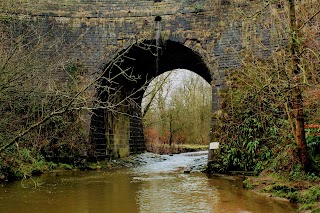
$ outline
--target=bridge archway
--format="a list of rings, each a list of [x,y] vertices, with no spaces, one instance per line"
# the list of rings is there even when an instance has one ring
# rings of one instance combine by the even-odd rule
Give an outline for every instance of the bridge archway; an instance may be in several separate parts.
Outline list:
[[[159,41],[153,40],[148,40],[133,45],[119,52],[114,59],[104,66],[104,77],[99,83],[96,94],[96,108],[93,112],[90,129],[90,138],[91,142],[95,148],[95,156],[102,157],[113,158],[122,157],[134,153],[138,153],[145,150],[145,145],[141,115],[141,104],[144,92],[148,84],[155,77],[167,71],[178,69],[187,69],[197,74],[211,84],[213,77],[213,71],[210,70],[198,53],[178,42],[168,40],[159,44]],[[213,85],[213,95],[212,100],[216,99],[215,85]],[[114,104],[119,102],[120,100],[122,104]],[[126,74],[120,74],[121,72]]]
[[[146,90],[142,102],[142,117],[145,141],[147,151],[158,153],[173,153],[177,151],[179,145],[182,150],[192,144],[203,145],[207,146],[210,142],[210,135],[212,116],[212,88],[210,84],[201,77],[193,72],[185,69],[177,69],[175,70],[166,72],[158,76],[151,81]],[[170,149],[166,145],[174,145]]]

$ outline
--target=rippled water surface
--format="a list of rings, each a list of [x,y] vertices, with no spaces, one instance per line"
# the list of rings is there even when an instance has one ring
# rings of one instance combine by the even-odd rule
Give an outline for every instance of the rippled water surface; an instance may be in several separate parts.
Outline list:
[[[209,212],[215,213],[232,212],[283,213],[296,212],[295,208],[288,203],[273,200],[242,189],[241,181],[236,181],[213,178],[208,178],[205,174],[192,172],[189,174],[185,172],[206,162],[206,154],[202,153],[196,155],[188,153],[179,155],[157,157],[147,153],[140,157],[147,164],[134,168],[128,168],[104,172],[67,172],[43,175],[32,180],[0,185],[0,212],[6,213],[17,212],[25,213],[46,212],[77,212],[81,213],[94,212],[127,213],[142,212],[158,213],[167,212]],[[35,188],[35,182],[40,186]]]

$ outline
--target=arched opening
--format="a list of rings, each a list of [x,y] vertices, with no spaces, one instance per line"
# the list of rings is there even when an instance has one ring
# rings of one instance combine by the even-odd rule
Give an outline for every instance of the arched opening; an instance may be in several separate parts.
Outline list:
[[[207,148],[210,141],[210,128],[212,113],[212,86],[200,76],[191,71],[183,69],[177,69],[175,70],[166,72],[153,79],[146,90],[141,104],[142,110],[143,125],[147,151],[162,154],[167,154],[178,153],[188,151],[195,151]]]
[[[157,46],[158,42],[154,40],[148,40],[141,43],[135,44],[121,51],[107,64],[103,68],[103,78],[99,83],[96,94],[96,106],[91,119],[91,130],[90,139],[95,149],[95,156],[106,156],[109,158],[115,158],[125,156],[131,153],[137,153],[145,150],[145,144],[141,116],[141,102],[146,88],[152,79],[168,70],[183,69],[191,70],[208,82],[212,82],[212,75],[209,69],[204,62],[199,54],[178,42],[168,40]]]

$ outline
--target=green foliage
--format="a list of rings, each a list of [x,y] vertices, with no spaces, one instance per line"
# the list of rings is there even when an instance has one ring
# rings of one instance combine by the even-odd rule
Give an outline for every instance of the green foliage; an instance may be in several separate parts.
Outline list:
[[[87,141],[87,134],[77,119],[79,115],[76,113],[71,113],[62,117],[56,117],[52,119],[42,126],[40,134],[49,136],[45,139],[46,143],[45,143],[39,147],[40,150],[43,155],[49,157],[58,158],[63,161],[63,159],[67,160],[73,158],[77,156],[81,156],[85,155],[90,146]]]
[[[33,174],[41,173],[47,170],[48,166],[42,156],[38,155],[34,155],[31,151],[25,148],[15,147],[6,150],[6,152],[1,154],[0,161],[0,180],[7,179],[12,179],[29,177]]]
[[[67,74],[74,75],[78,72],[77,66],[75,64],[69,63],[71,64],[67,64],[66,69],[66,71],[69,73]]]
[[[295,29],[288,30],[280,20],[285,19],[289,20],[294,16],[286,16],[281,9],[273,8],[273,3],[269,3],[273,11],[270,17],[268,9],[259,10],[253,20],[242,17],[251,17],[251,11],[258,11],[253,4],[248,12],[242,10],[240,15],[239,11],[230,12],[230,16],[235,20],[242,20],[242,49],[240,53],[236,48],[233,53],[239,57],[241,64],[238,68],[225,70],[227,89],[220,94],[223,100],[222,110],[212,115],[217,122],[213,125],[213,141],[221,141],[221,151],[217,160],[213,164],[213,172],[217,171],[234,169],[241,170],[253,170],[257,171],[268,170],[272,172],[283,172],[294,177],[304,173],[299,170],[299,158],[297,154],[297,146],[295,140],[296,129],[297,117],[296,112],[303,108],[305,122],[309,124],[319,124],[319,62],[320,42],[314,38],[317,31],[315,25],[311,23],[300,28],[298,33]],[[294,24],[300,22],[318,12],[313,3],[304,1],[305,2],[295,2],[296,14],[297,22],[291,20],[292,25],[287,27],[295,28]],[[307,129],[307,140],[308,148],[316,164],[319,165],[319,139],[316,133],[310,133]],[[262,52],[265,48],[264,37],[265,32],[273,38],[269,42],[278,46],[277,50],[271,50],[268,58]],[[278,43],[284,38],[292,41],[291,46]],[[301,91],[304,99],[303,106],[297,107]],[[268,13],[267,20],[264,13]],[[301,78],[296,74],[301,73]],[[295,57],[291,54],[295,52]],[[229,51],[233,52],[231,47]]]
[[[306,133],[307,137],[306,138],[308,147],[314,149],[319,146],[320,142],[320,128],[316,129],[306,129]]]
[[[272,185],[271,185],[265,188],[264,191],[267,192],[272,193],[279,197],[283,197],[290,198],[297,190],[297,189],[290,187],[286,185],[276,184]]]
[[[299,211],[304,210],[312,209],[316,206],[316,202],[320,202],[320,186],[313,186],[305,190],[299,190],[298,188],[290,187],[286,185],[277,184],[273,184],[265,188],[263,191],[266,192],[274,194],[275,196],[282,197],[289,199],[292,202],[296,203],[300,203],[304,204],[299,207]]]
[[[250,178],[247,178],[247,179],[243,181],[243,187],[247,189],[254,189],[258,184],[257,183],[253,183]]]
[[[308,148],[308,150],[310,151],[310,155],[314,158],[313,159],[316,163],[320,163],[320,127],[316,128],[307,128],[306,131],[306,140]]]
[[[72,170],[73,168],[74,167],[69,164],[61,163],[63,164],[59,164],[58,169],[65,170]]]
[[[56,117],[52,119],[34,131],[32,131],[25,137],[18,142],[16,146],[13,146],[1,153],[0,160],[0,180],[7,179],[11,180],[12,179],[29,177],[33,174],[43,173],[45,171],[59,168],[60,169],[71,169],[71,168],[63,164],[59,166],[53,162],[47,162],[51,160],[59,162],[69,162],[73,160],[75,156],[83,156],[90,147],[86,142],[87,135],[78,119],[79,114],[75,113],[70,113],[60,117]],[[38,111],[29,111],[28,114],[29,118],[36,115]],[[0,143],[5,143],[7,136],[3,134]],[[15,114],[16,117],[19,114]]]
[[[212,172],[232,170],[249,170],[259,172],[263,170],[269,170],[273,172],[282,172],[287,174],[293,178],[303,173],[296,168],[300,165],[295,141],[292,131],[295,125],[292,119],[295,116],[291,110],[292,104],[290,100],[291,96],[288,83],[279,84],[279,82],[285,82],[288,76],[283,72],[278,70],[274,67],[279,61],[272,58],[265,60],[258,59],[254,56],[247,56],[244,67],[237,70],[231,70],[227,71],[227,76],[228,88],[219,93],[223,100],[223,109],[213,115],[216,122],[213,127],[213,141],[221,141],[221,150],[218,159],[213,163]],[[315,161],[316,166],[320,157],[318,130],[312,129],[307,129],[306,136],[308,148]],[[315,122],[314,115],[319,111],[308,109],[306,115],[307,121]],[[307,102],[314,109],[318,108],[319,104]]]
[[[204,5],[203,4],[199,4],[199,3],[195,5],[194,12],[199,13],[204,11]]]
[[[254,171],[259,172],[266,168],[267,166],[278,153],[279,145],[280,143],[283,148],[283,141],[287,140],[288,135],[284,135],[282,131],[289,128],[285,119],[285,115],[280,113],[281,109],[280,107],[274,108],[275,103],[266,99],[261,98],[261,94],[269,92],[267,91],[260,90],[258,94],[256,89],[250,89],[241,93],[239,89],[233,90],[231,88],[220,94],[224,97],[225,105],[223,118],[218,117],[222,115],[215,115],[218,121],[213,128],[216,129],[213,136],[219,141],[221,141],[221,150],[219,158],[220,158],[222,170],[235,170]],[[265,90],[272,89],[274,88],[265,88]],[[233,102],[226,102],[230,100]]]
[[[320,200],[320,187],[318,186],[314,186],[310,188],[309,187],[308,191],[306,191],[302,197],[303,201],[307,203],[310,203],[315,202]]]
[[[43,33],[39,28],[27,26],[23,21],[12,20],[0,23],[0,43],[2,44],[0,48],[0,87],[0,112],[1,116],[0,125],[0,147],[4,146],[18,135],[27,130],[33,125],[45,118],[48,114],[60,110],[69,103],[72,98],[79,88],[80,78],[77,78],[81,70],[79,63],[63,65],[62,61],[66,61],[65,55],[55,52],[55,58],[50,55],[50,45],[57,47],[61,45],[61,50],[67,47],[62,45],[59,38],[50,37],[50,33]],[[82,111],[69,111],[61,115],[53,118],[31,130],[23,137],[16,141],[16,146],[12,146],[0,154],[0,179],[7,179],[27,177],[35,173],[41,173],[49,169],[53,169],[58,166],[54,163],[48,163],[47,160],[66,161],[75,156],[84,155],[90,147],[87,143],[88,139],[84,123],[81,121]],[[73,84],[64,81],[58,81],[51,73],[60,73],[64,66]],[[78,96],[79,100],[84,100],[84,97]],[[77,98],[73,103],[78,106]],[[48,54],[42,54],[46,51]]]

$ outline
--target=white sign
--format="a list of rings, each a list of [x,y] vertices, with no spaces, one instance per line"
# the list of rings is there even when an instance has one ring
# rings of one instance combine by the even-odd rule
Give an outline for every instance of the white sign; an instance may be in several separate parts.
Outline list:
[[[219,149],[219,142],[211,142],[209,148],[209,149],[213,150],[214,149]]]

